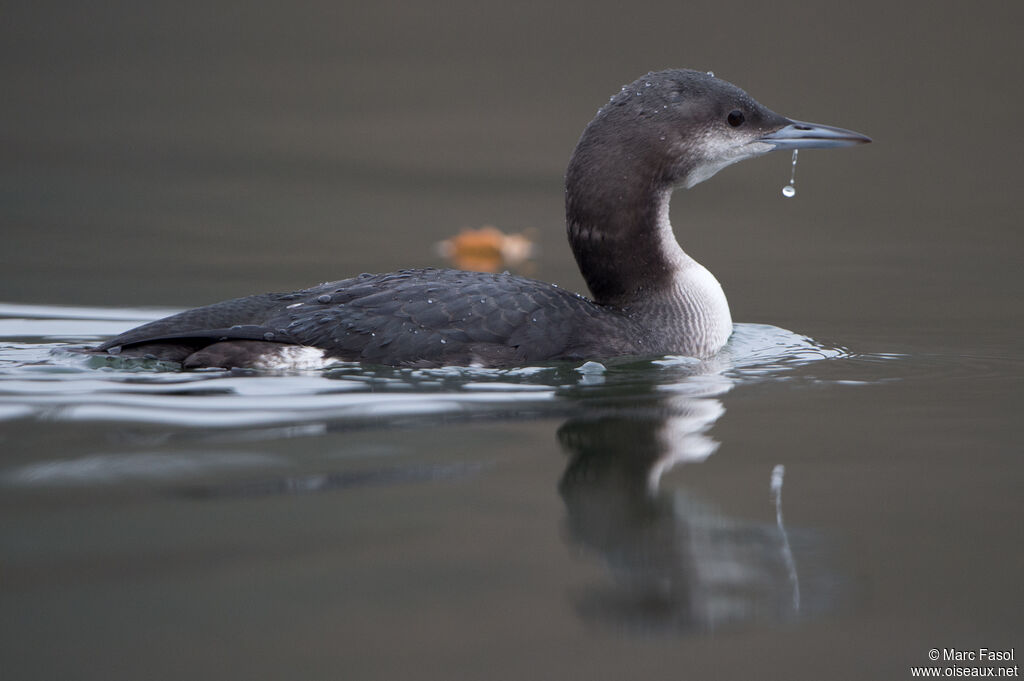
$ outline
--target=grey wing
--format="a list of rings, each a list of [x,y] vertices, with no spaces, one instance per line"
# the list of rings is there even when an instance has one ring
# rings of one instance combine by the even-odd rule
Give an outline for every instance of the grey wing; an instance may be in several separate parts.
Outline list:
[[[171,340],[194,340],[198,346],[207,341],[223,338],[262,340],[273,331],[264,324],[273,313],[287,303],[288,298],[298,294],[277,294],[269,293],[230,300],[184,311],[131,329],[100,344],[96,349],[104,352],[116,347]]]
[[[451,364],[481,364],[485,366],[511,366],[533,361],[583,356],[587,351],[585,340],[595,335],[588,323],[611,314],[588,300],[545,283],[510,275],[498,275],[450,270],[411,270],[338,282],[310,290],[313,295],[303,305],[289,308],[271,320],[271,326],[280,326],[302,344],[324,348],[329,355],[344,359],[381,363],[425,366]]]
[[[469,365],[514,366],[533,361],[627,354],[633,349],[625,339],[634,335],[629,319],[586,299],[543,282],[510,275],[427,269],[361,276],[291,293],[271,293],[230,300],[191,310],[137,327],[103,343],[97,349],[102,351],[124,346],[148,347],[157,344],[171,344],[180,355],[215,343],[261,341],[323,348],[327,356],[345,360],[411,366]]]

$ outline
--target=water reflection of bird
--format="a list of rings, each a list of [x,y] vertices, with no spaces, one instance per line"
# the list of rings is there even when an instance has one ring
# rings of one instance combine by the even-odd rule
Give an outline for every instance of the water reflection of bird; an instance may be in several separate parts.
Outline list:
[[[570,245],[593,298],[588,299],[546,283],[517,276],[428,269],[364,275],[295,292],[255,295],[194,309],[138,327],[103,343],[96,350],[111,354],[149,356],[182,362],[185,367],[243,367],[316,366],[326,358],[412,366],[462,365],[513,366],[536,361],[638,355],[683,354],[705,358],[720,350],[733,330],[728,304],[716,278],[679,248],[669,222],[669,198],[674,187],[691,187],[731,164],[775,150],[846,146],[870,141],[862,135],[842,129],[794,121],[768,110],[740,89],[705,72],[670,70],[647,74],[615,94],[583,131],[566,172],[566,221]]]
[[[718,445],[705,434],[723,412],[720,401],[710,398],[674,397],[655,409],[611,412],[571,419],[559,429],[559,441],[570,458],[558,489],[566,506],[569,541],[602,559],[611,581],[575,589],[573,596],[577,610],[585,619],[642,631],[696,632],[782,622],[819,613],[835,605],[838,580],[825,563],[820,541],[805,531],[795,533],[800,562],[799,578],[790,542],[779,513],[777,525],[733,518],[690,492],[661,489],[660,476],[676,464],[702,462]],[[773,470],[772,489],[782,484]],[[799,597],[802,577],[805,598]]]

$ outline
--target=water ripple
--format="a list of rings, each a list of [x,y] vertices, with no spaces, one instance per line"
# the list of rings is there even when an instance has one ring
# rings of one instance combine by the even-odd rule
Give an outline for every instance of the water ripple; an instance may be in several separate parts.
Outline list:
[[[0,420],[37,419],[76,422],[118,422],[126,424],[155,424],[185,428],[243,428],[409,416],[428,417],[442,414],[544,410],[574,396],[632,386],[650,387],[695,397],[717,396],[743,383],[799,378],[854,383],[882,381],[864,370],[899,356],[861,356],[779,328],[761,324],[737,324],[729,345],[715,357],[705,360],[674,356],[649,359],[626,358],[599,363],[561,363],[507,370],[454,367],[416,370],[341,364],[326,370],[274,375],[243,371],[172,372],[167,365],[139,359],[107,361],[68,351],[75,344],[87,343],[167,311],[8,305],[0,305],[0,352]],[[827,365],[828,377],[807,374],[808,366]]]

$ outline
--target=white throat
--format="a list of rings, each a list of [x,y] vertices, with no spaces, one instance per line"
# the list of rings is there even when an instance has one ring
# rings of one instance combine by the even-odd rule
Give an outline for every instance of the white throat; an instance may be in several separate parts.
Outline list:
[[[657,222],[658,247],[672,270],[672,279],[669,289],[651,297],[650,301],[641,305],[645,315],[654,315],[652,327],[663,327],[670,336],[660,340],[678,348],[681,340],[685,341],[685,354],[700,357],[710,356],[722,348],[732,333],[732,321],[727,299],[720,284],[711,272],[683,251],[674,234],[669,215],[669,209],[671,190],[666,190],[659,199]]]

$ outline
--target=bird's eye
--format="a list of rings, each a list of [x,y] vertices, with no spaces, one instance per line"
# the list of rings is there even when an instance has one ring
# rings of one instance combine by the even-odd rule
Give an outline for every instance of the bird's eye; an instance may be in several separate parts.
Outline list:
[[[728,114],[727,119],[730,126],[734,127],[738,127],[744,123],[745,117],[742,111],[738,110],[733,110]]]

